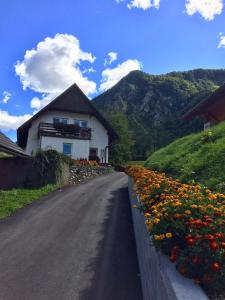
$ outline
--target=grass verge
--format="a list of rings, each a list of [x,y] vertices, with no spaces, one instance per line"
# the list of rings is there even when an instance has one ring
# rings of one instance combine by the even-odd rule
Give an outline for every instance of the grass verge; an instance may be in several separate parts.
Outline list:
[[[0,190],[0,219],[1,219],[10,215],[19,209],[29,204],[43,196],[44,196],[58,188],[58,187],[59,186],[50,184],[40,188],[30,189],[20,189],[4,190]]]
[[[147,168],[161,172],[166,172],[166,174],[171,175],[185,182],[189,182],[194,181],[202,184],[210,188],[210,189],[225,193],[225,122],[213,127],[208,131],[190,135],[177,140],[166,147],[159,150],[149,157],[145,164]]]

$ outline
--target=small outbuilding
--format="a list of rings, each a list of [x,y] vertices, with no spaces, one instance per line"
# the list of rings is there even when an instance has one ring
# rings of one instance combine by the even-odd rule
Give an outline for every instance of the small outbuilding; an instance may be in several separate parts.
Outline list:
[[[25,186],[27,181],[29,182],[32,175],[32,163],[29,155],[26,154],[25,151],[12,141],[5,135],[0,131],[0,189],[5,189],[20,188]]]
[[[0,153],[2,153],[14,156],[21,157],[29,157],[29,155],[25,153],[26,152],[15,143],[12,141],[5,135],[1,132],[0,133]]]
[[[217,124],[225,120],[225,84],[222,86],[213,93],[209,97],[205,99],[184,115],[184,119],[191,119],[199,116],[203,118],[204,122],[204,128],[205,130],[209,128],[213,125]]]

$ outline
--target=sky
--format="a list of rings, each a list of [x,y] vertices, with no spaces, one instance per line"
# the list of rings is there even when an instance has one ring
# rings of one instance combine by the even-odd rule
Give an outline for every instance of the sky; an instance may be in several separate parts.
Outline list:
[[[62,0],[0,0],[0,130],[16,141],[16,128],[51,101],[58,95],[75,82],[84,92],[91,99],[109,89],[132,70],[140,70],[152,74],[160,74],[172,71],[181,71],[199,68],[225,68],[225,0]]]

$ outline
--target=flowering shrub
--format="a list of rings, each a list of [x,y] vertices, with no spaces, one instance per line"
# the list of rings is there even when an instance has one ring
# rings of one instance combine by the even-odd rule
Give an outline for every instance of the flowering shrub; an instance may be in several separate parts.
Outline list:
[[[140,200],[138,207],[144,214],[148,230],[153,237],[153,241],[157,249],[161,249],[165,253],[169,255],[172,262],[176,263],[178,271],[184,276],[194,279],[195,283],[201,284],[212,291],[220,291],[224,290],[225,278],[225,195],[218,193],[213,193],[208,189],[199,185],[192,185],[184,184],[177,180],[171,178],[162,173],[158,173],[141,167],[127,167],[127,174],[133,177],[136,191],[139,196]]]

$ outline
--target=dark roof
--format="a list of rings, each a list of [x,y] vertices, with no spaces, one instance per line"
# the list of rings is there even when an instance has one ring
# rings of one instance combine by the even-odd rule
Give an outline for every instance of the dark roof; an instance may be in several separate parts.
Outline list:
[[[23,149],[19,147],[16,143],[13,142],[6,136],[1,132],[0,133],[0,152],[2,152],[10,154],[16,156],[28,157],[28,156],[24,151]]]
[[[106,120],[99,112],[94,106],[91,102],[76,84],[74,84],[70,87],[46,106],[42,109],[26,122],[21,126],[17,130],[17,135],[18,145],[24,148],[27,142],[28,134],[29,129],[33,121],[37,118],[43,113],[47,111],[55,111],[72,112],[88,114],[93,115],[101,122],[108,132],[111,142],[119,138],[117,134],[111,126]]]
[[[221,101],[221,99],[224,99],[225,102],[225,84],[224,84],[208,97],[209,98],[204,99],[192,109],[186,113],[182,118],[189,119],[193,117],[198,116],[202,114],[213,104],[213,106],[217,102]]]

